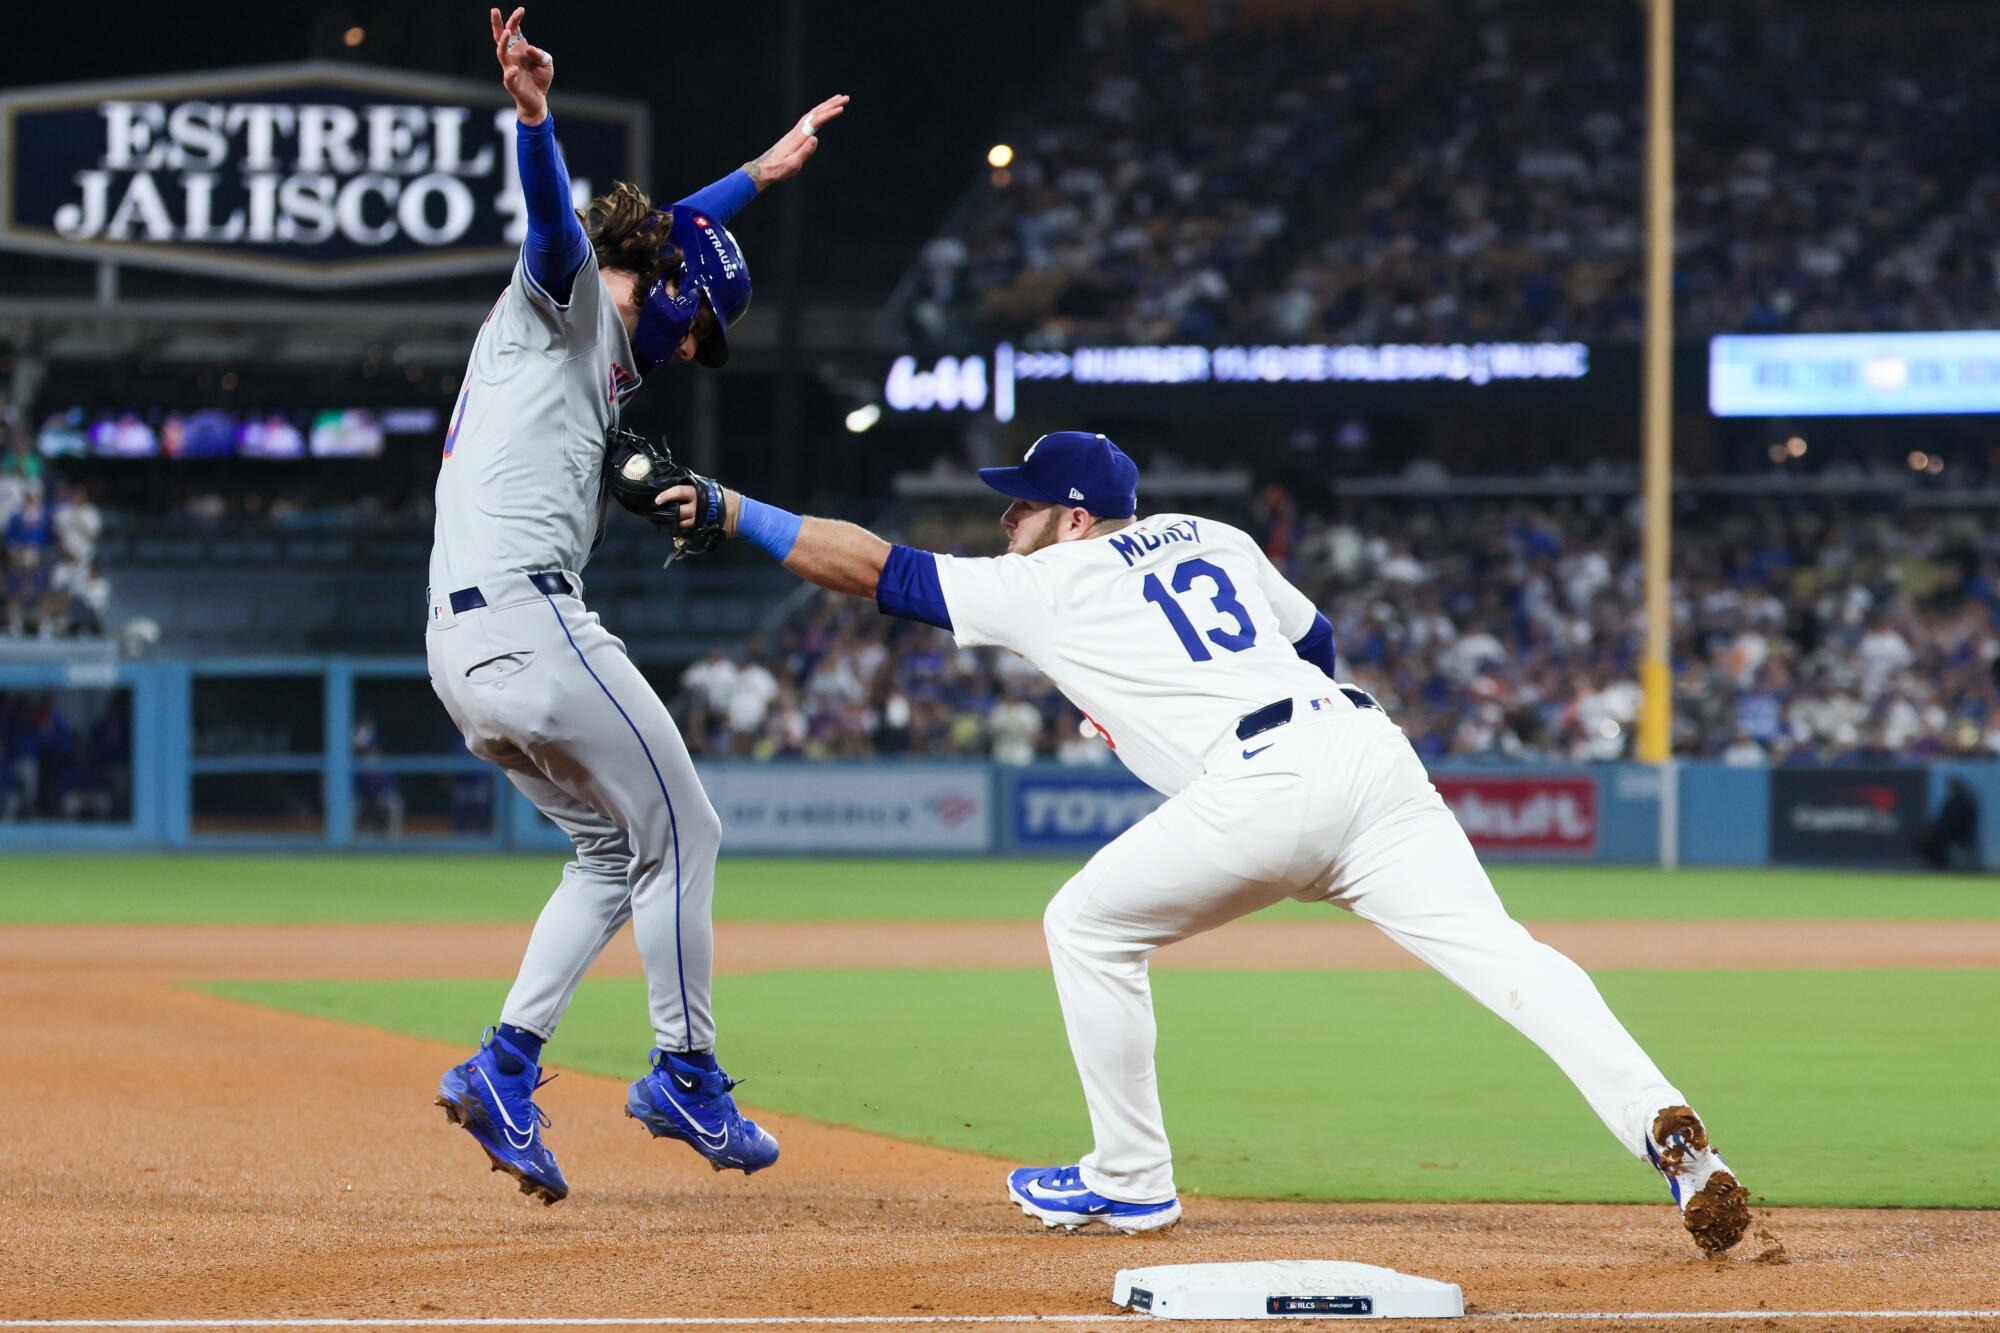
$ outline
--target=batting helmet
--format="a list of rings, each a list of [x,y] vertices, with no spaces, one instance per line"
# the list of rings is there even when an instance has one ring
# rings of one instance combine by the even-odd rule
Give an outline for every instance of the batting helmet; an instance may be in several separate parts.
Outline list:
[[[752,294],[751,277],[740,246],[728,229],[692,207],[677,204],[660,216],[668,220],[670,241],[682,252],[683,262],[670,291],[668,277],[656,281],[645,295],[633,339],[634,351],[652,366],[669,361],[692,326],[705,299],[714,317],[713,328],[700,340],[695,359],[711,369],[725,365],[729,354],[726,332],[746,311]]]

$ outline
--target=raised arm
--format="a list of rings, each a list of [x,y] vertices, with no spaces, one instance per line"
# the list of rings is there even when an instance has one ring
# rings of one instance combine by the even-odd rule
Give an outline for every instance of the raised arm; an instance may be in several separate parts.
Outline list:
[[[517,160],[527,215],[527,234],[522,254],[529,277],[559,305],[568,302],[576,276],[589,256],[589,245],[574,210],[570,179],[556,143],[546,98],[553,79],[553,55],[528,43],[519,31],[526,11],[517,7],[503,23],[498,9],[490,10],[489,18],[504,85],[515,100],[519,121],[516,137]]]
[[[842,93],[824,101],[806,113],[766,151],[727,176],[680,200],[679,204],[696,209],[725,226],[750,200],[768,186],[797,174],[807,160],[818,150],[818,129],[843,113],[850,99]]]

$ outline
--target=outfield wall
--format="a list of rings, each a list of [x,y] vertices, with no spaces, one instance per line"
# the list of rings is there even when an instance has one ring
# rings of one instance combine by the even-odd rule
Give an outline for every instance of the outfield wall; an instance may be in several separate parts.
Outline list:
[[[430,694],[422,663],[407,659],[265,658],[184,662],[0,665],[0,691],[48,692],[84,715],[93,700],[116,699],[129,720],[130,773],[121,773],[111,818],[0,820],[0,852],[310,849],[441,851],[563,850],[567,840],[504,781],[465,752]],[[1672,827],[1678,862],[1690,865],[1832,864],[1905,869],[1920,864],[1913,845],[1954,779],[1963,782],[1981,812],[1970,865],[2000,869],[2000,763],[1898,768],[1767,769],[1684,762],[1669,772],[1632,764],[1573,766],[1442,762],[1432,776],[1485,858],[1638,864],[1659,862],[1663,827]],[[703,761],[700,769],[732,852],[781,854],[1086,855],[1148,813],[1161,799],[1116,766],[881,760],[814,763]]]

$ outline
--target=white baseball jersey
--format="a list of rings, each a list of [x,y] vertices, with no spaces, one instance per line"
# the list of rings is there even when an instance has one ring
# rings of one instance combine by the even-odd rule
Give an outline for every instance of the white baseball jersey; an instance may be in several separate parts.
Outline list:
[[[959,646],[997,646],[1016,651],[1042,671],[1095,724],[1133,774],[1163,794],[1175,795],[1203,771],[1205,755],[1245,714],[1284,698],[1328,694],[1332,684],[1318,668],[1298,657],[1292,645],[1312,628],[1316,612],[1310,601],[1282,577],[1249,534],[1226,524],[1182,514],[1159,514],[1099,538],[1057,543],[1028,555],[975,558],[937,556],[939,583]]]
[[[601,531],[607,497],[603,476],[606,438],[624,403],[641,384],[628,338],[613,299],[594,263],[586,257],[567,304],[560,304],[541,288],[518,260],[511,283],[486,318],[471,353],[448,435],[436,490],[436,523],[428,586],[436,593],[447,593],[499,574],[583,569]]]

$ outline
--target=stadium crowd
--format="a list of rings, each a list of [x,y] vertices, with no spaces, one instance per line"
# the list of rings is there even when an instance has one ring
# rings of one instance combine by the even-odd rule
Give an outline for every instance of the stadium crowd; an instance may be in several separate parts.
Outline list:
[[[1827,510],[1735,509],[1702,516],[1699,538],[1679,545],[1675,586],[1676,752],[1735,763],[1848,764],[1943,757],[1999,758],[2000,546],[1972,517],[1864,517]],[[1310,519],[1274,488],[1253,525],[1278,564],[1334,619],[1342,675],[1373,691],[1426,757],[1611,761],[1632,755],[1643,633],[1638,524],[1622,505],[1485,503],[1410,509],[1364,523]],[[774,636],[712,653],[685,672],[676,704],[697,755],[754,757],[987,756],[1013,764],[1040,758],[1102,763],[1111,757],[1070,705],[1026,662],[997,650],[957,651],[943,633],[881,617],[868,604],[826,596]],[[905,534],[921,544],[991,551],[978,529],[934,517]]]
[[[910,319],[920,332],[942,338],[975,323],[1019,333],[1058,328],[1074,333],[1118,328],[1146,341],[1201,338],[1229,326],[1232,296],[1277,275],[1269,247],[1300,215],[1323,209],[1354,154],[1416,88],[1437,31],[1394,14],[1324,16],[1283,29],[1222,28],[1198,39],[1175,24],[1102,3],[1086,11],[1071,67],[1054,79],[1013,148],[1012,163],[962,216],[963,227],[933,239],[918,261]]]
[[[1103,340],[1446,341],[1531,338],[1633,341],[1641,332],[1644,51],[1641,9],[1472,0],[1468,4],[1397,7],[1393,34],[1318,22],[1227,28],[1198,43],[1170,24],[1096,10],[1083,29],[1081,72],[1060,77],[1019,134],[1010,170],[976,192],[915,266],[908,309],[914,329],[935,338],[1002,335],[1049,347]],[[1987,323],[2000,285],[1994,176],[1984,168],[1983,134],[2000,108],[2000,36],[1980,6],[1925,3],[1920,22],[1891,7],[1696,3],[1683,10],[1677,61],[1678,316],[1683,333],[1953,328]],[[1899,59],[1873,58],[1892,32]]]
[[[6,398],[0,392],[0,637],[31,635],[48,638],[102,635],[110,587],[97,565],[96,547],[103,530],[103,515],[84,490],[51,475]]]

